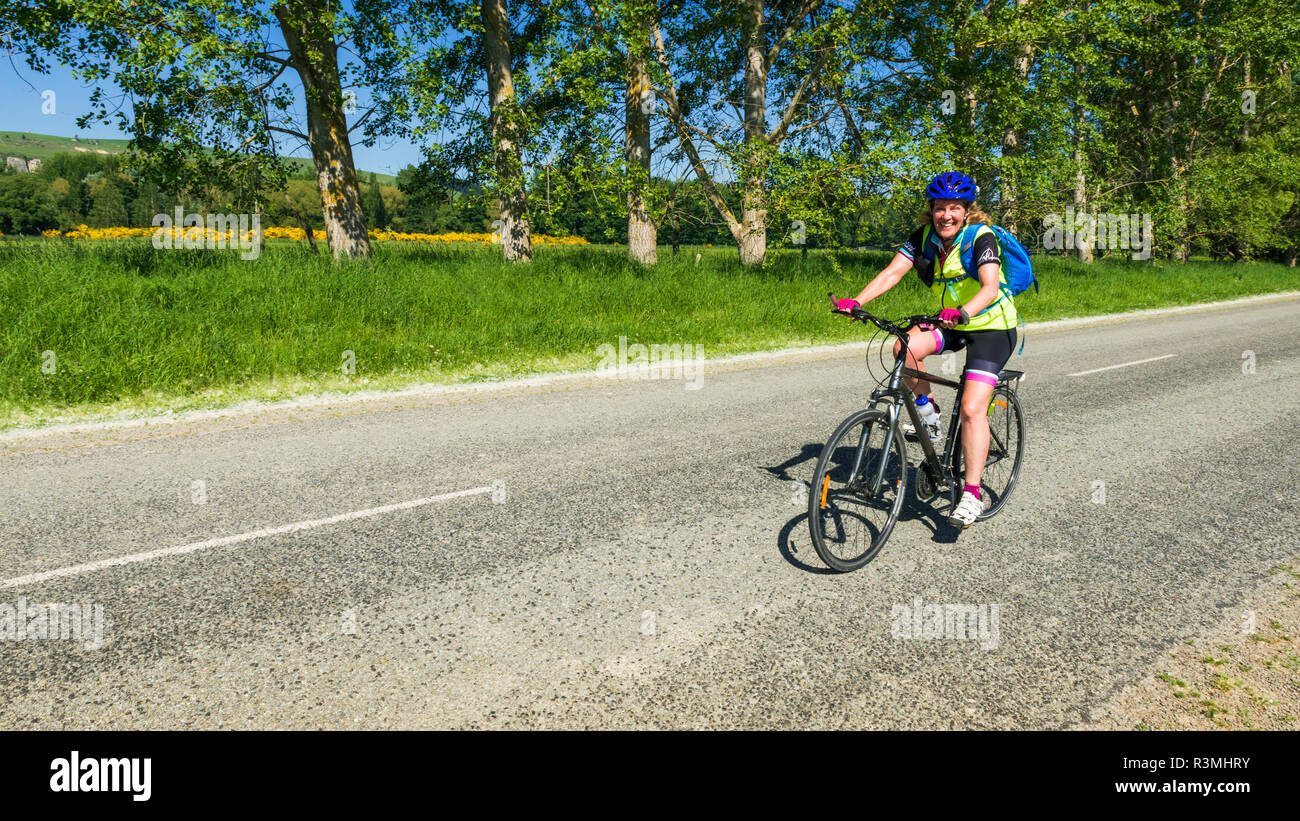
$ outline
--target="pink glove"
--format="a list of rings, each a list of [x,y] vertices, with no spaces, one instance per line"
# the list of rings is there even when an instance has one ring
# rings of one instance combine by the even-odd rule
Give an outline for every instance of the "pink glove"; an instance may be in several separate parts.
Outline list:
[[[959,324],[962,319],[959,309],[947,308],[942,310],[941,310],[937,316],[942,322],[952,322],[955,324]]]
[[[854,309],[859,308],[860,304],[856,299],[848,298],[837,300],[835,307],[837,311],[850,312]]]

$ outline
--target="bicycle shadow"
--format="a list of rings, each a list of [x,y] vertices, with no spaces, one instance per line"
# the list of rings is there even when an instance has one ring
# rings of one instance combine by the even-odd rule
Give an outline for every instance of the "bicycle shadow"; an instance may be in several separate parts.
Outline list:
[[[835,571],[822,565],[814,547],[806,525],[809,514],[805,511],[792,519],[784,525],[778,536],[778,549],[784,559],[797,569],[814,574],[823,575],[838,575]],[[808,564],[801,560],[800,555],[818,563],[816,565]],[[802,535],[797,542],[794,537],[796,530]]]
[[[759,466],[759,469],[767,471],[775,477],[783,481],[801,481],[806,485],[808,481],[799,479],[789,474],[789,469],[805,462],[811,462],[814,466],[822,450],[823,444],[807,444],[800,450],[799,454],[775,466]]]
[[[937,544],[954,544],[962,531],[948,523],[945,514],[950,503],[946,494],[940,494],[925,503],[916,497],[916,483],[919,466],[908,462],[907,490],[895,529],[905,524],[919,522],[930,531],[932,541]],[[836,571],[822,565],[813,545],[807,526],[808,514],[805,510],[788,521],[781,529],[777,538],[778,551],[787,562],[799,570],[820,575],[835,575]],[[823,445],[814,443],[802,446],[798,454],[775,466],[757,466],[783,481],[799,481],[811,492],[808,480],[791,476],[788,470],[809,461],[808,473],[820,455]],[[847,470],[852,466],[845,464],[837,453],[834,470]],[[796,539],[794,534],[801,529],[804,537]],[[852,449],[846,449],[845,460],[851,457]],[[806,563],[805,558],[817,564]]]

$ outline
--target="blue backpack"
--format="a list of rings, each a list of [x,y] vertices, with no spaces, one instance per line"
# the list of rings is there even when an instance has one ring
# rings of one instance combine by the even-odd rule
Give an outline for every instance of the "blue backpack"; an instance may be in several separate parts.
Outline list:
[[[1039,288],[1028,252],[1015,236],[1000,226],[990,226],[997,239],[1007,284],[999,286],[1003,294],[990,305],[974,316],[980,316],[995,306],[1007,295],[1014,297],[1028,290],[1031,284],[1037,295]],[[955,300],[956,295],[952,288],[952,282],[967,278],[979,279],[973,263],[973,243],[978,230],[977,226],[965,226],[958,237],[960,258],[964,273],[962,277],[950,280],[938,277],[937,281],[946,283]],[[922,247],[928,246],[931,234],[928,230]],[[1024,336],[1022,332],[1020,352],[1024,351]],[[1019,317],[1018,324],[1023,327],[1023,317]],[[967,231],[973,227],[976,231]]]

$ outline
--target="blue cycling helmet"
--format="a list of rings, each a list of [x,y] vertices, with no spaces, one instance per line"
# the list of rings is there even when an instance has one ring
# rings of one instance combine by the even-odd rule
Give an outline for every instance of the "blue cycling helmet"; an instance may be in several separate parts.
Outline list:
[[[962,172],[946,171],[937,175],[930,181],[925,190],[925,196],[929,199],[955,199],[973,203],[978,193],[978,187],[972,179]]]

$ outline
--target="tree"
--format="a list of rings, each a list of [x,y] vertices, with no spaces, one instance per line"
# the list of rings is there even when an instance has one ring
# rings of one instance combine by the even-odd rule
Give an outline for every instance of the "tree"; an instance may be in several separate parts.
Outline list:
[[[565,157],[564,184],[579,186],[592,196],[585,207],[604,209],[604,214],[593,216],[601,234],[626,236],[628,257],[644,265],[657,262],[657,230],[651,168],[655,146],[652,133],[655,95],[650,68],[653,57],[650,33],[661,12],[659,0],[554,0],[546,7],[552,21],[545,31],[548,38],[533,49],[539,53],[544,93],[539,108],[547,112],[545,122],[553,153]],[[626,225],[615,232],[601,217],[615,213],[626,216]],[[555,211],[549,191],[551,159],[544,166],[548,194],[545,198],[548,217]],[[605,136],[621,129],[622,143],[616,148]]]
[[[115,179],[109,176],[99,176],[89,183],[91,203],[89,218],[89,224],[95,227],[112,227],[126,225],[127,215],[124,199]]]
[[[532,130],[535,115],[528,71],[528,46],[538,39],[535,29],[519,32],[505,0],[429,0],[417,4],[401,40],[408,56],[402,68],[403,83],[408,92],[416,140],[438,134],[438,142],[427,145],[425,166],[445,188],[458,181],[485,186],[496,198],[496,232],[500,237],[504,259],[514,262],[531,261],[532,249],[524,155],[534,137]],[[544,13],[530,14],[532,28],[544,27],[548,19]],[[523,41],[519,49],[513,44],[517,36]]]
[[[506,0],[481,0],[481,15],[483,30],[483,47],[488,85],[493,158],[499,207],[500,233],[504,257],[508,261],[529,261],[532,257],[531,233],[528,218],[528,206],[522,163],[522,146],[526,138],[525,118],[515,94],[510,45],[510,27]]]
[[[651,21],[654,8],[634,7],[627,9],[633,13],[630,20],[634,33],[628,40],[626,47],[625,128],[625,158],[628,183],[627,204],[628,253],[630,258],[643,264],[654,264],[657,260],[657,229],[649,213],[651,166],[651,113],[654,97],[649,70]]]
[[[856,78],[854,72],[868,56],[875,54],[880,30],[874,8],[826,7],[824,0],[803,0],[797,3],[768,3],[764,0],[734,0],[709,9],[694,8],[651,26],[659,93],[678,142],[710,203],[724,222],[737,245],[742,264],[757,265],[766,260],[772,170],[778,155],[791,136],[820,128],[841,110],[836,104]],[[739,209],[726,200],[719,185],[719,172],[740,182]],[[779,111],[774,124],[769,121],[769,106],[775,102]],[[718,163],[707,162],[702,147],[714,152]]]
[[[45,182],[32,174],[1,174],[0,179],[0,233],[11,234],[36,233],[58,227],[58,210],[54,198]]]
[[[307,134],[273,126],[267,127],[304,139],[312,152],[322,202],[327,242],[334,256],[370,256],[370,246],[354,165],[337,54],[340,36],[346,36],[351,23],[342,14],[337,0],[278,0],[273,7],[288,53],[287,59],[268,52],[258,52],[257,59],[292,67],[297,73],[303,86],[307,113]],[[383,25],[380,19],[371,16],[365,23]]]
[[[390,218],[378,183],[375,174],[371,173],[367,188],[365,207],[365,212],[368,218],[368,222],[377,229],[383,229],[388,227],[390,223]]]
[[[78,121],[113,121],[133,135],[135,169],[172,192],[215,185],[234,193],[239,207],[260,210],[270,193],[282,191],[289,170],[277,158],[276,134],[300,140],[312,153],[327,240],[335,257],[368,256],[369,246],[352,155],[350,132],[364,124],[367,140],[400,127],[400,112],[383,77],[393,61],[392,4],[384,0],[359,0],[347,8],[338,0],[277,0],[265,5],[250,5],[239,0],[51,0],[41,8],[25,7],[17,18],[33,24],[36,32],[15,43],[39,69],[46,54],[72,67],[81,79],[101,85],[91,96],[92,112]],[[374,100],[349,130],[346,116],[354,98],[344,94],[345,84],[356,78],[368,79]],[[106,95],[101,81],[110,79],[136,102],[127,108]],[[342,66],[337,55],[345,44],[359,62]],[[296,127],[291,113],[300,100],[306,123]],[[302,94],[287,83],[286,71],[296,74]]]

